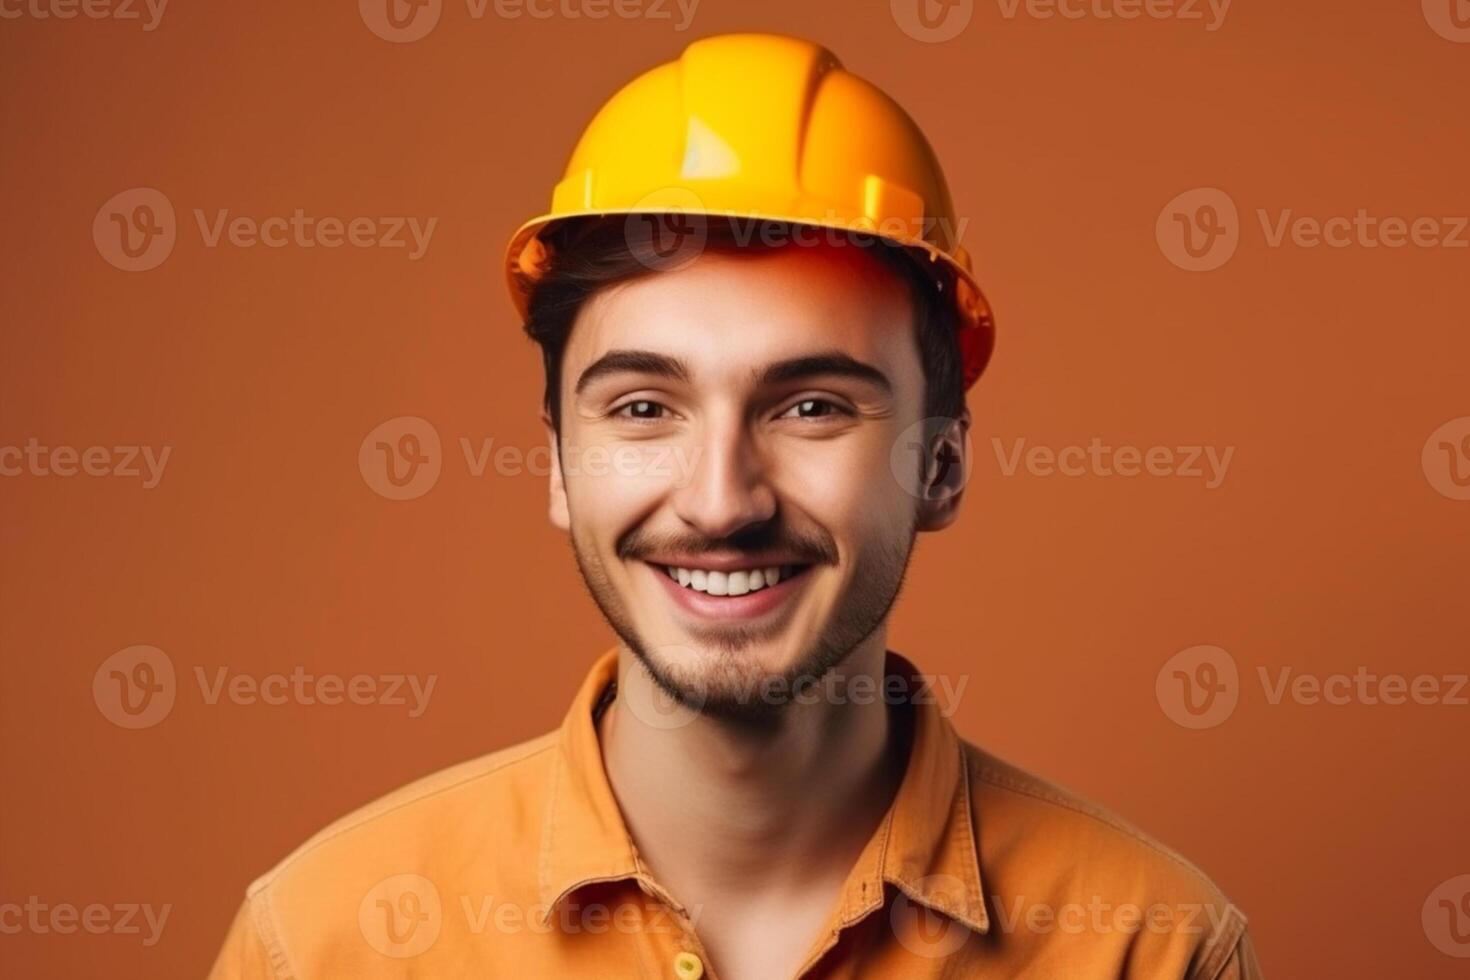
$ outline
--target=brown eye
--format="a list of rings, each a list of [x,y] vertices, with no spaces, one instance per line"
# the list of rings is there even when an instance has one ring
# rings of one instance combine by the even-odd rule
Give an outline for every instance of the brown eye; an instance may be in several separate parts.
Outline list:
[[[805,399],[794,404],[784,413],[782,417],[811,418],[820,418],[836,414],[840,411],[839,407],[829,401],[822,399]]]
[[[654,401],[640,400],[626,404],[618,409],[618,413],[630,418],[641,420],[655,420],[661,417],[664,407]]]

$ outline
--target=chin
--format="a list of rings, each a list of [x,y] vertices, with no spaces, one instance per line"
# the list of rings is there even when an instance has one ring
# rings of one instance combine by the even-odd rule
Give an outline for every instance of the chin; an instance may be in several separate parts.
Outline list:
[[[839,649],[823,637],[795,637],[787,629],[777,636],[747,636],[725,626],[711,635],[698,635],[680,629],[687,639],[667,644],[646,644],[624,637],[664,694],[681,704],[704,715],[734,722],[766,722],[775,718],[797,703],[792,695],[826,676],[844,657],[849,648]]]

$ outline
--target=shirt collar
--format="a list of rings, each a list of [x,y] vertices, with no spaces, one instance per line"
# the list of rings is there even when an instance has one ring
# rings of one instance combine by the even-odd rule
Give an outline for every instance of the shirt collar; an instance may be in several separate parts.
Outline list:
[[[968,772],[955,729],[934,700],[932,687],[905,658],[888,653],[888,675],[905,677],[913,701],[912,736],[908,765],[894,801],[848,876],[837,912],[839,928],[854,923],[884,904],[884,881],[897,887],[907,898],[957,920],[981,934],[988,930],[973,822]],[[606,777],[593,712],[617,674],[618,655],[615,647],[598,658],[573,701],[558,735],[542,830],[538,874],[543,922],[549,921],[557,905],[575,890],[594,883],[630,879],[677,910],[678,905],[654,880],[638,856]]]

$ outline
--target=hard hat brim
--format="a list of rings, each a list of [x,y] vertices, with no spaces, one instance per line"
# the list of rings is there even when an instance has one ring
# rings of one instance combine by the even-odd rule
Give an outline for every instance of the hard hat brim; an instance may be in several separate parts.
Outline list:
[[[792,224],[878,239],[908,249],[918,262],[942,263],[953,275],[957,330],[966,390],[973,385],[987,366],[994,348],[994,323],[991,309],[970,268],[967,254],[957,246],[953,255],[936,244],[919,236],[880,230],[867,218],[850,220],[834,219],[815,220],[805,217],[744,210],[700,210],[696,212],[681,208],[640,207],[539,215],[521,225],[512,236],[504,254],[503,268],[514,305],[523,321],[528,314],[530,299],[540,275],[540,264],[545,252],[535,247],[543,233],[563,223],[581,218],[604,218],[612,216],[679,215]]]

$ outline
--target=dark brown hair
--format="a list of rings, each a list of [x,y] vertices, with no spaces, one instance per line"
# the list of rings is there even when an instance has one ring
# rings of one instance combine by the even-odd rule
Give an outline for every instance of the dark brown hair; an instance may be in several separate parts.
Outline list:
[[[733,251],[794,247],[792,229],[803,227],[779,222],[743,222],[668,215],[637,220],[619,214],[606,218],[571,219],[543,233],[549,260],[530,298],[524,330],[541,348],[545,373],[544,404],[555,431],[560,432],[560,389],[562,361],[575,318],[585,302],[602,289],[681,264],[698,253],[695,249]],[[958,418],[964,407],[964,384],[953,303],[953,278],[940,263],[932,263],[922,253],[872,236],[838,231],[833,233],[842,244],[865,248],[910,286],[918,349],[926,380],[925,413],[928,417]],[[670,221],[677,221],[673,248],[660,248],[670,236]]]

